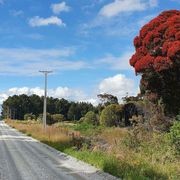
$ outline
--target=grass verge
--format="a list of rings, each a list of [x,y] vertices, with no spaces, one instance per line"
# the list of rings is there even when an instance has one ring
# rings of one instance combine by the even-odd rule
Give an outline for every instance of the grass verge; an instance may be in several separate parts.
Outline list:
[[[179,162],[172,147],[167,142],[163,135],[155,135],[150,138],[152,139],[146,139],[140,142],[134,137],[127,136],[129,132],[125,129],[121,128],[104,128],[100,127],[96,128],[89,126],[77,125],[70,128],[66,125],[67,126],[58,125],[48,126],[46,132],[47,133],[43,132],[42,125],[36,122],[30,121],[31,122],[23,121],[7,121],[8,124],[13,127],[24,133],[33,137],[50,146],[67,154],[73,156],[98,168],[115,176],[125,179],[135,180],[154,179],[179,179]],[[81,139],[81,134],[89,136],[91,132],[91,135],[99,139],[103,142],[103,148],[104,148],[104,142],[108,143],[105,149],[102,148],[99,141],[95,142],[88,148],[88,144]],[[78,144],[81,143],[81,146]]]

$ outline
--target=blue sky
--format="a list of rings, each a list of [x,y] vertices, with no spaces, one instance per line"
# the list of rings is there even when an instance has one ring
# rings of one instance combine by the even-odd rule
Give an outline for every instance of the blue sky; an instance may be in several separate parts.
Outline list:
[[[48,82],[49,95],[60,98],[62,97],[73,100],[96,102],[96,97],[98,93],[110,93],[119,97],[119,99],[127,93],[131,95],[138,93],[139,77],[135,76],[134,70],[129,66],[128,61],[131,56],[134,52],[133,39],[138,33],[141,27],[151,19],[164,10],[179,9],[180,5],[178,0],[76,0],[0,0],[0,20],[1,24],[0,29],[0,103],[10,95],[23,93],[28,94],[35,93],[39,95],[43,95],[43,77],[37,70],[53,70],[54,73],[49,76],[49,84]]]

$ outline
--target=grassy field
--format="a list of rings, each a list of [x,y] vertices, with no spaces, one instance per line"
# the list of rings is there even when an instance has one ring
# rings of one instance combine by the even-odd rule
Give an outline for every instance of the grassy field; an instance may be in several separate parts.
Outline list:
[[[113,128],[97,127],[87,124],[78,124],[60,123],[48,126],[46,132],[43,132],[42,125],[34,121],[14,121],[8,120],[7,122],[10,126],[51,146],[61,151],[95,166],[111,174],[124,179],[162,179],[180,179],[180,163],[179,155],[174,147],[169,141],[167,134],[163,134],[143,132],[137,136],[134,136],[131,131],[126,128]]]

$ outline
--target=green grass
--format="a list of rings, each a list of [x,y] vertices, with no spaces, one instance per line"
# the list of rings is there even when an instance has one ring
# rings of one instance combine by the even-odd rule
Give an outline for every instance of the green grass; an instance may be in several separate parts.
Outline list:
[[[80,133],[87,136],[91,135],[89,136],[94,136],[102,132],[103,128],[102,126],[94,126],[94,125],[83,122],[84,123],[79,123],[72,127],[74,130],[82,132]]]
[[[153,167],[146,163],[142,162],[135,166],[130,164],[127,162],[123,161],[119,161],[115,156],[98,151],[94,152],[86,149],[82,149],[81,151],[74,150],[73,147],[72,148],[70,144],[63,144],[65,145],[49,142],[44,142],[52,147],[76,158],[92,165],[98,168],[103,170],[103,171],[111,174],[118,177],[126,179],[130,179],[134,180],[135,179],[139,180],[152,179],[156,179],[160,180],[161,179],[163,180],[168,179],[168,175],[161,173],[157,171],[156,167]]]
[[[113,175],[124,179],[133,180],[148,180],[152,179],[156,180],[164,179],[162,180],[171,179],[180,179],[179,174],[180,172],[178,160],[178,156],[176,154],[176,150],[169,141],[166,134],[158,134],[156,133],[149,138],[143,132],[142,137],[144,139],[136,139],[137,137],[133,136],[129,136],[129,140],[126,136],[127,134],[127,129],[119,128],[113,128],[95,127],[91,125],[83,123],[70,125],[69,128],[67,123],[65,127],[66,133],[68,129],[79,131],[85,136],[93,136],[93,139],[98,133],[98,137],[106,139],[109,144],[109,147],[113,147],[110,151],[98,149],[94,150],[91,148],[88,149],[88,144],[83,144],[83,147],[79,149],[75,146],[75,143],[72,138],[67,137],[62,133],[63,127],[61,123],[56,126],[48,127],[50,128],[48,132],[50,135],[41,133],[41,125],[33,123],[28,124],[26,121],[22,123],[18,121],[19,122],[10,122],[12,126],[27,134],[56,149],[69,155],[73,156],[98,168]]]

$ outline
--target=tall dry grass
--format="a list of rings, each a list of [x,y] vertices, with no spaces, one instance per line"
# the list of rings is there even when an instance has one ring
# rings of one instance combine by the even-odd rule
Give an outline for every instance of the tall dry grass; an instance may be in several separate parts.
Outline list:
[[[20,121],[6,120],[6,123],[10,125],[12,127],[19,130],[19,131],[35,138],[41,141],[41,142],[52,143],[56,143],[65,145],[66,144],[70,144],[74,138],[79,136],[81,135],[77,132],[71,131],[69,130],[65,127],[58,127],[53,125],[51,126],[47,126],[45,130],[41,124],[35,121]]]

